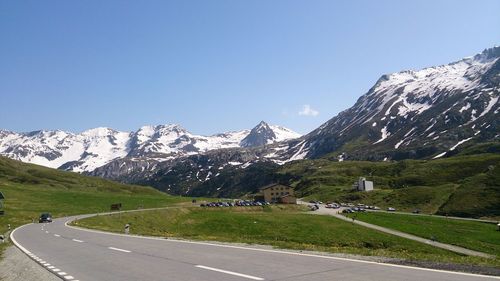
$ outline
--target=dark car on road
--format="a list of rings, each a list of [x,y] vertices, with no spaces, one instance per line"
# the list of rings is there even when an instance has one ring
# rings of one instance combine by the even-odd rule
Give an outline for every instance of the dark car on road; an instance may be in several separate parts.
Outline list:
[[[42,213],[39,218],[39,223],[53,222],[52,221],[52,217],[50,213]]]

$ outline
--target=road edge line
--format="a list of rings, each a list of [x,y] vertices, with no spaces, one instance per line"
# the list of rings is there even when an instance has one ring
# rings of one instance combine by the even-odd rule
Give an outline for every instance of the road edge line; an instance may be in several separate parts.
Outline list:
[[[35,223],[29,223],[20,226],[14,229],[10,234],[10,238],[11,240],[17,248],[23,252],[26,256],[37,264],[45,270],[47,271],[58,278],[62,280],[67,280],[63,278],[62,277],[62,276],[56,274],[56,272],[51,271],[51,270],[44,266],[39,262],[29,255],[31,252],[24,247],[15,239],[14,234],[16,231],[17,230],[29,225],[33,224]]]
[[[131,235],[103,231],[84,228],[82,227],[69,225],[69,223],[79,219],[83,219],[83,217],[72,217],[63,224],[67,227],[82,231],[118,236],[162,241],[171,242],[193,244],[210,246],[254,251],[283,254],[319,258],[354,262],[368,264],[379,265],[400,268],[410,269],[450,274],[483,278],[491,278],[500,280],[500,276],[477,274],[471,273],[436,269],[403,265],[394,264],[372,261],[338,257],[315,254],[301,253],[289,251],[265,249],[222,244],[186,240],[182,240],[169,238],[169,239],[158,237],[149,236]],[[94,214],[92,215],[83,215],[87,218],[99,215],[100,214]]]

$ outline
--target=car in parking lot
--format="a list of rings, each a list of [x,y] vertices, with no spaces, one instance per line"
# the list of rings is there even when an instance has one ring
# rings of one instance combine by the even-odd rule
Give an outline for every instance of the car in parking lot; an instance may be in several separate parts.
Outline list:
[[[387,211],[392,212],[396,211],[396,209],[392,207],[388,207],[387,210]]]
[[[308,205],[308,207],[311,211],[315,211],[319,209],[319,205],[318,204],[314,204],[312,205]]]
[[[359,212],[365,212],[366,211],[365,208],[361,207],[356,207],[352,208],[354,211]]]
[[[39,223],[48,223],[52,222],[52,215],[49,213],[42,213],[39,218]]]
[[[327,208],[332,208],[336,209],[340,207],[338,204],[334,203],[331,203],[324,206]]]

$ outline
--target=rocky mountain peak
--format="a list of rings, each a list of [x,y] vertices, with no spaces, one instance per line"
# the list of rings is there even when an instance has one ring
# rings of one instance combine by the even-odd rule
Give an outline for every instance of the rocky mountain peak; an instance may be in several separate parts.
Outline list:
[[[250,132],[239,144],[243,147],[253,147],[265,145],[273,142],[277,137],[275,133],[271,127],[265,122],[261,121],[258,125],[253,128]]]
[[[493,46],[495,47],[485,49],[480,53],[474,56],[474,60],[483,61],[494,59],[500,57],[500,46]]]

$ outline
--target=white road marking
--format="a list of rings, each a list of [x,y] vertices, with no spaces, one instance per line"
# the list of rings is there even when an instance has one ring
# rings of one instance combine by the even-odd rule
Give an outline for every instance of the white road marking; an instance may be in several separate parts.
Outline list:
[[[112,247],[108,247],[108,249],[109,249],[122,252],[130,253],[131,251],[123,249]]]
[[[67,273],[65,272],[58,272],[58,275],[64,276],[62,275],[67,275]]]
[[[254,280],[264,280],[264,278],[262,278],[245,274],[230,271],[214,268],[201,265],[196,265],[195,267],[208,270],[214,271],[231,275],[237,276]]]
[[[133,235],[127,235],[96,230],[87,229],[80,227],[71,226],[69,223],[75,220],[79,219],[79,217],[74,217],[65,222],[66,227],[82,231],[95,233],[109,235],[118,236],[141,239],[153,240],[164,241],[162,242],[181,243],[203,245],[226,248],[246,250],[249,251],[273,253],[279,254],[300,256],[336,260],[349,261],[351,262],[377,265],[390,267],[410,269],[415,270],[442,273],[456,275],[476,277],[485,278],[496,279],[500,280],[500,276],[494,276],[469,273],[444,270],[434,269],[403,265],[394,264],[363,260],[322,255],[314,254],[300,253],[296,252],[267,249],[263,249],[230,245],[219,244],[203,242],[181,240],[160,238],[158,237],[152,237]],[[144,209],[140,211],[146,210]]]
[[[49,232],[50,231],[46,231],[44,232],[48,234]]]
[[[60,237],[60,235],[58,234],[54,234],[55,237]]]
[[[17,247],[23,252],[35,260],[42,260],[35,255],[29,251],[20,244],[17,241],[14,236],[15,231],[22,227],[27,226],[25,225],[22,226],[17,228],[12,231],[10,235],[11,240],[14,244]],[[49,269],[55,272],[56,272],[60,271],[61,270],[54,267],[56,266],[53,266],[49,263],[44,262],[46,263],[42,266],[44,266]],[[75,277],[71,276],[68,275],[63,277],[67,280],[80,281],[78,280],[73,280],[74,278]],[[63,274],[66,275],[66,273]]]
[[[72,239],[72,241],[80,243],[83,243],[84,241],[76,239]]]

